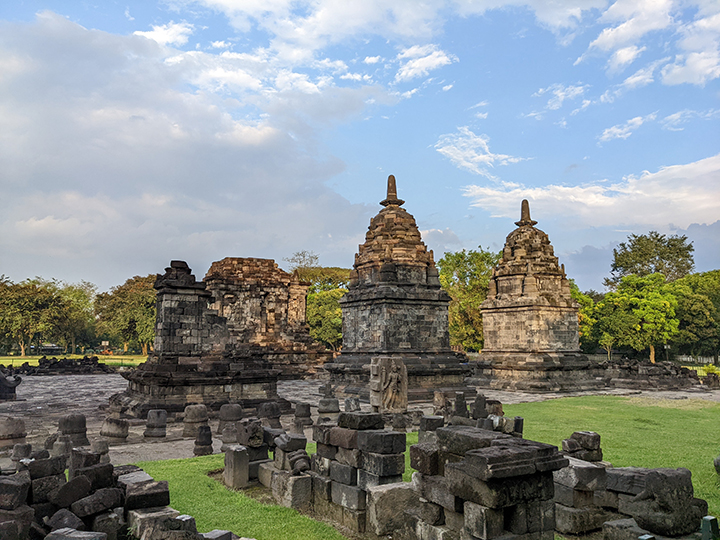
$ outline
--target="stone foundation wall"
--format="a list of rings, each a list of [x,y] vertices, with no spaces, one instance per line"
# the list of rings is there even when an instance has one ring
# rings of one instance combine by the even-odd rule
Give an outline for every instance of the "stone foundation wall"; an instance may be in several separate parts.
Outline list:
[[[578,314],[575,308],[532,305],[499,308],[483,307],[483,330],[485,342],[484,351],[503,352],[525,351],[532,352],[542,352],[579,351]]]

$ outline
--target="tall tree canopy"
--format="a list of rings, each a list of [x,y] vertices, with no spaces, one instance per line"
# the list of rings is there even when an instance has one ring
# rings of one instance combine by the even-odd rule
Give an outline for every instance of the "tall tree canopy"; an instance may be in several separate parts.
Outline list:
[[[676,317],[677,299],[667,288],[662,274],[651,274],[646,276],[629,275],[621,279],[616,291],[607,293],[604,298],[596,307],[594,314],[596,321],[593,327],[596,339],[609,353],[613,345],[628,346],[638,351],[650,349],[650,361],[655,362],[655,345],[666,344],[678,332],[679,322]]]
[[[451,345],[461,345],[465,350],[476,351],[482,349],[483,343],[482,318],[480,306],[487,296],[488,286],[492,271],[499,261],[501,254],[485,250],[480,246],[477,250],[463,250],[456,252],[447,252],[438,262],[440,283],[452,299],[449,308],[449,326]]]
[[[604,285],[612,289],[617,287],[623,277],[633,274],[640,276],[644,276],[656,273],[663,275],[668,282],[676,280],[692,272],[694,265],[693,253],[694,249],[692,242],[688,242],[688,237],[675,235],[667,237],[655,231],[651,231],[646,235],[630,235],[627,242],[622,242],[613,251],[613,261],[611,265],[611,277],[605,279]]]
[[[578,321],[581,350],[590,353],[596,348],[598,342],[594,339],[593,332],[593,326],[596,322],[594,313],[595,307],[595,302],[589,293],[585,293],[581,292],[573,279],[570,279],[571,296],[579,304]],[[589,292],[594,294],[594,291]]]
[[[151,275],[143,277],[136,276],[127,280],[123,285],[114,287],[107,293],[98,294],[95,303],[95,311],[98,318],[98,332],[122,343],[126,351],[130,345],[139,345],[144,355],[148,353],[148,348],[154,340],[154,331],[156,316],[156,292],[153,286],[156,276]]]

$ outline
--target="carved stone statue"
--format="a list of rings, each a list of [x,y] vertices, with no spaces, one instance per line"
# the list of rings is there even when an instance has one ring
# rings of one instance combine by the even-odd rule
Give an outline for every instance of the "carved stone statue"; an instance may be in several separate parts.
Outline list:
[[[407,369],[401,358],[394,357],[378,357],[372,359],[370,368],[371,372],[370,383],[370,402],[372,407],[380,412],[390,412],[394,413],[407,411],[408,397],[407,388],[408,384]]]

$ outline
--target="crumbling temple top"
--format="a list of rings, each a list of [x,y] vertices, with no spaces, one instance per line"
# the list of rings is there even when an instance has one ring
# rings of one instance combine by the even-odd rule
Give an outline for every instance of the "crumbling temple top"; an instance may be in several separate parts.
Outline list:
[[[432,250],[427,250],[413,216],[400,206],[405,202],[397,197],[396,180],[391,174],[388,179],[387,198],[379,203],[385,207],[372,219],[365,237],[365,243],[360,245],[350,277],[350,289],[359,286],[371,286],[378,283],[392,282],[420,284],[439,289],[440,285],[437,274]]]
[[[371,221],[363,244],[359,246],[351,273],[348,291],[340,300],[343,318],[343,346],[340,356],[324,367],[345,394],[358,394],[362,397],[368,397],[369,370],[365,368],[374,356],[400,356],[407,366],[410,400],[432,397],[432,388],[450,391],[465,389],[463,379],[469,370],[466,357],[453,353],[450,347],[448,323],[448,307],[451,297],[441,288],[432,250],[427,249],[414,218],[402,206],[405,202],[398,198],[395,177],[391,175],[388,179],[386,198],[380,203],[383,207]]]
[[[538,222],[531,219],[528,201],[522,200],[521,219],[515,223],[518,227],[507,236],[501,260],[494,270],[490,282],[487,300],[483,304],[483,308],[499,307],[511,303],[517,305],[545,305],[578,309],[577,305],[571,296],[569,282],[565,273],[564,266],[559,264],[547,234],[534,226]]]

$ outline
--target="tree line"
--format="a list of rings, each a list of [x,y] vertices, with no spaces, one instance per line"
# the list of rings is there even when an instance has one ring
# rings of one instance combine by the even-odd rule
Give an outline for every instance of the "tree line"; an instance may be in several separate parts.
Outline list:
[[[643,235],[631,235],[614,249],[610,273],[604,283],[608,291],[603,293],[592,290],[582,292],[571,279],[571,293],[579,305],[580,348],[585,352],[605,351],[610,359],[613,352],[631,355],[648,355],[654,362],[659,347],[666,355],[714,356],[716,363],[720,346],[720,270],[694,274],[693,246],[685,236],[666,236],[653,231]],[[95,286],[87,282],[72,284],[38,278],[15,283],[0,275],[0,349],[17,348],[22,355],[45,342],[59,343],[70,354],[88,347],[95,349],[107,340],[111,347],[148,353],[154,339],[155,305],[154,275],[143,277],[136,276],[105,293],[97,293]],[[451,344],[467,351],[481,351],[483,344],[481,304],[486,298],[492,270],[500,260],[501,254],[480,248],[446,253],[438,262],[440,284],[450,294],[449,325]],[[285,260],[300,280],[309,283],[306,317],[311,336],[333,351],[342,345],[342,316],[339,300],[347,291],[350,269],[320,266],[317,254],[301,250]]]
[[[156,275],[151,275],[144,277],[136,276],[104,293],[98,293],[96,285],[83,281],[75,285],[56,280],[29,279],[16,283],[0,275],[0,350],[6,353],[17,351],[22,356],[40,352],[44,343],[59,344],[67,354],[85,353],[86,349],[113,348],[122,348],[124,352],[136,350],[146,355],[154,339],[155,311],[155,292],[153,285]]]

